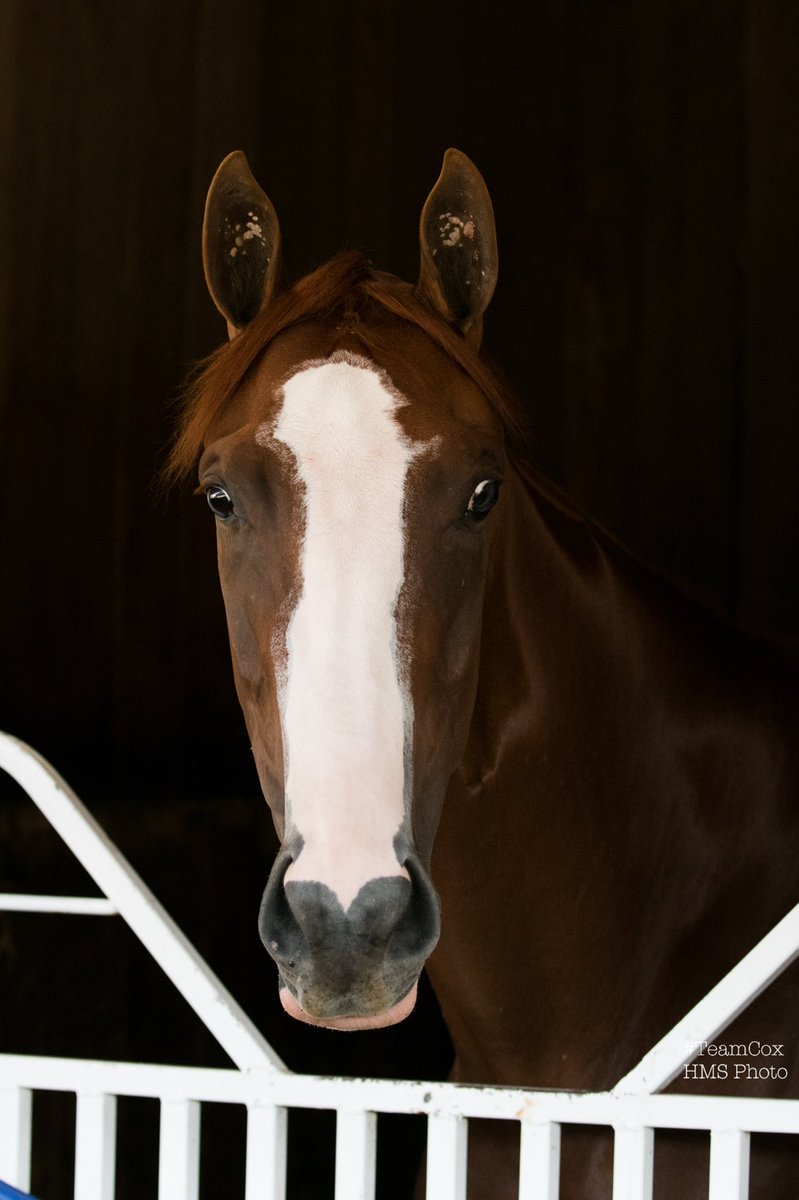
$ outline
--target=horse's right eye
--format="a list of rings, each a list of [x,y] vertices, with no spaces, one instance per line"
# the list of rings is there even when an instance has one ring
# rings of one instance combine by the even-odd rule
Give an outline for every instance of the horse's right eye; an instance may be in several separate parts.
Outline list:
[[[221,520],[227,520],[234,514],[235,510],[233,502],[229,494],[220,485],[210,485],[205,490],[208,504],[215,516]]]

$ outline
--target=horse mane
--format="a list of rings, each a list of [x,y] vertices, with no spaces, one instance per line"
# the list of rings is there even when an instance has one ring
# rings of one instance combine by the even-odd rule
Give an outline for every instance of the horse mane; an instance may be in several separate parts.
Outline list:
[[[182,409],[176,436],[161,476],[166,486],[184,479],[195,468],[210,430],[271,342],[285,330],[316,318],[335,321],[342,331],[354,336],[369,350],[379,350],[386,337],[386,316],[397,318],[421,329],[478,387],[503,425],[508,455],[525,486],[545,504],[559,528],[559,537],[582,545],[599,540],[612,554],[630,556],[626,548],[583,512],[575,500],[536,465],[520,401],[494,364],[481,352],[477,352],[459,330],[439,317],[416,296],[412,285],[376,269],[358,251],[345,251],[279,294],[238,335],[199,362],[182,395]]]
[[[182,409],[176,437],[160,478],[165,485],[176,483],[191,472],[200,456],[208,432],[267,347],[282,332],[305,321],[327,317],[358,338],[367,349],[377,349],[387,314],[420,328],[477,385],[503,424],[509,457],[521,479],[553,526],[554,535],[577,560],[594,561],[598,547],[618,564],[624,563],[657,588],[682,596],[691,607],[707,611],[707,597],[697,598],[683,580],[678,586],[583,511],[582,506],[536,463],[519,399],[486,355],[476,352],[460,331],[444,322],[415,295],[413,286],[374,268],[359,252],[344,252],[281,293],[233,339],[199,362],[182,395]],[[715,606],[711,614],[719,625],[731,628],[729,619]]]
[[[376,345],[368,317],[390,314],[423,330],[480,389],[503,424],[512,456],[526,457],[520,406],[485,356],[477,353],[460,331],[447,324],[417,298],[412,286],[386,273],[377,271],[359,252],[344,252],[281,293],[231,341],[225,344],[199,363],[182,395],[182,409],[177,434],[163,473],[168,483],[183,479],[194,468],[210,429],[267,347],[280,333],[303,322],[318,318],[336,320],[368,347]]]

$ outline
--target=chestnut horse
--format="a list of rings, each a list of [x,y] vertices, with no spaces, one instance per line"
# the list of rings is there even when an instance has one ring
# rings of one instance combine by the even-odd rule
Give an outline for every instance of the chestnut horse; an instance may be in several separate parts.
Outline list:
[[[397,1022],[412,1010],[420,970],[427,964],[456,1049],[455,1080],[576,1089],[611,1087],[798,898],[797,667],[775,649],[729,631],[632,558],[527,465],[519,414],[479,352],[482,324],[498,272],[492,205],[482,178],[466,156],[451,150],[421,216],[421,273],[415,287],[375,270],[358,254],[343,254],[291,288],[282,281],[278,217],[238,152],[224,160],[210,188],[203,234],[208,289],[228,325],[229,343],[210,359],[192,387],[171,462],[176,475],[199,463],[200,482],[216,519],[219,562],[237,687],[264,792],[281,842],[259,914],[261,937],[278,967],[282,1005],[297,1019],[337,1029],[371,1029]],[[796,1077],[796,988],[787,975],[731,1028],[730,1039],[786,1045],[787,1083],[739,1081],[742,1093],[788,1094]],[[515,1195],[514,1129],[476,1122],[470,1137],[469,1196],[499,1200]],[[565,1137],[561,1196],[586,1200],[608,1195],[610,1138],[586,1129]],[[683,1200],[707,1193],[705,1144],[671,1136],[657,1142],[658,1195]],[[776,1138],[753,1156],[753,1196],[770,1200],[796,1195],[797,1166]],[[736,1091],[733,1083],[682,1081],[684,1089]]]

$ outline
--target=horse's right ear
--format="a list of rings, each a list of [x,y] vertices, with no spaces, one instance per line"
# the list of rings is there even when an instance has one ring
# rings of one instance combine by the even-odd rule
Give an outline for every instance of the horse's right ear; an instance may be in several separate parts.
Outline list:
[[[226,320],[231,339],[250,322],[271,299],[281,284],[281,238],[278,220],[273,205],[252,176],[245,155],[237,150],[226,157],[216,172],[207,197],[203,230],[203,258],[206,281],[214,303]]]

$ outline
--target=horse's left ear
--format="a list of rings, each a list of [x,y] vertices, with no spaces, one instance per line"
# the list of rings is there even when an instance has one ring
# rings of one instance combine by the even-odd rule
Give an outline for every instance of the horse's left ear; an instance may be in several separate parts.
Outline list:
[[[281,237],[278,219],[273,206],[252,175],[244,153],[237,151],[227,156],[216,172],[208,193],[203,230],[203,258],[206,280],[212,299],[226,320],[231,338],[250,322],[271,299],[282,283],[281,266]]]
[[[449,149],[445,155],[441,174],[425,204],[420,221],[421,267],[417,293],[448,321],[456,325],[478,346],[482,335],[482,317],[493,295],[498,271],[496,237],[492,202],[482,176],[468,157],[457,149]]]

